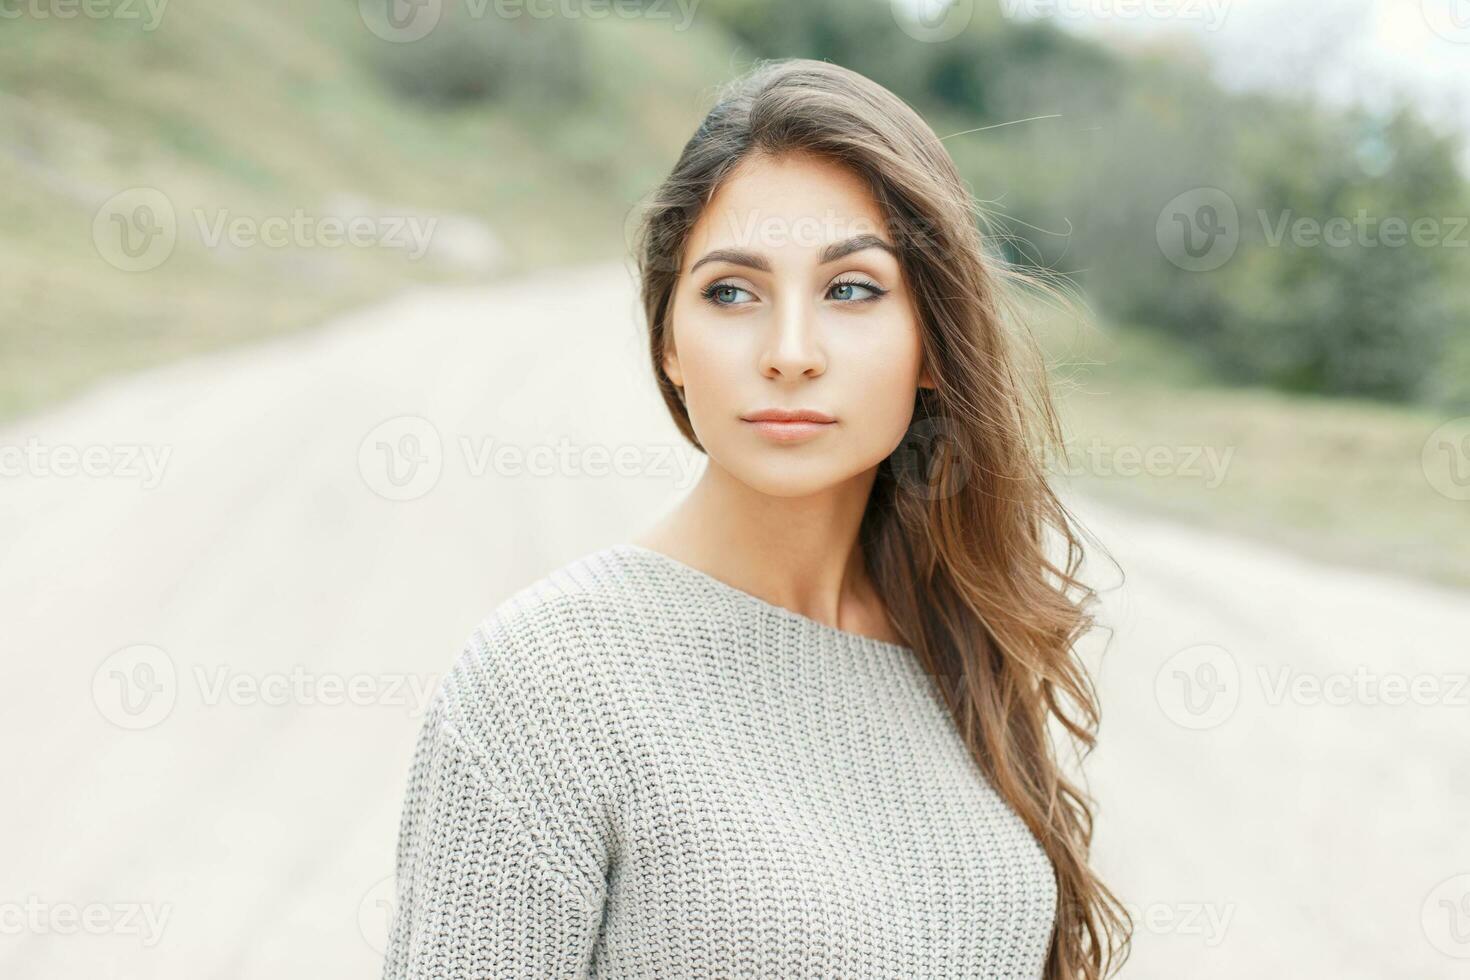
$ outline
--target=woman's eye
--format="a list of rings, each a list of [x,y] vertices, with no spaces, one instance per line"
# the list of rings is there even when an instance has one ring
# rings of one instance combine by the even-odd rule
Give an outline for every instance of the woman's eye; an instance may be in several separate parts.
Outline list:
[[[706,299],[717,305],[738,305],[745,301],[742,297],[750,297],[749,292],[743,288],[726,283],[715,283],[705,289],[702,293]]]
[[[849,282],[845,281],[832,284],[829,288],[829,296],[833,299],[842,302],[861,302],[878,298],[884,291],[873,285],[857,282]]]

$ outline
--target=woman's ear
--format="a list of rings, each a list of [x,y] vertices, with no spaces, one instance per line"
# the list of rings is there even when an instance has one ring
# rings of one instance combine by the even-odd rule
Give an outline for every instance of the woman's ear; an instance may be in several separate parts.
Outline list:
[[[677,352],[670,346],[663,355],[662,364],[664,373],[675,386],[683,387],[682,373],[680,369]]]

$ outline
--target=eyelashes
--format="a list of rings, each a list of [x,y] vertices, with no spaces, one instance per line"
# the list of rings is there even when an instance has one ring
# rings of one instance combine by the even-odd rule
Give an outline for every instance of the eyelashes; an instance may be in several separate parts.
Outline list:
[[[833,281],[827,288],[828,297],[835,290],[845,289],[849,291],[860,290],[866,291],[869,295],[835,300],[843,305],[856,305],[874,302],[880,299],[890,291],[867,279],[858,277],[846,277]],[[751,291],[726,280],[717,280],[701,290],[699,295],[713,306],[737,306],[745,303],[732,300],[723,300],[719,298],[722,294],[727,296],[732,293],[749,295]]]
[[[723,301],[716,298],[719,293],[726,292],[749,293],[745,289],[724,281],[717,281],[701,290],[701,296],[713,305],[720,306],[740,305],[730,301]]]
[[[829,294],[832,290],[843,287],[867,290],[870,295],[856,299],[847,300],[846,302],[866,303],[875,301],[885,295],[889,291],[868,280],[859,278],[844,278],[833,282],[828,288]]]

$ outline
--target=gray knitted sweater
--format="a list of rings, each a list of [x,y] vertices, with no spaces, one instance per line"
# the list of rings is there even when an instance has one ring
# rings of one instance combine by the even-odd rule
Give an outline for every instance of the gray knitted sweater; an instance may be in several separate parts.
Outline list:
[[[506,599],[479,625],[434,694],[411,766],[397,849],[396,902],[383,976],[396,978],[869,978],[1040,978],[1049,945],[1057,900],[1052,864],[1023,823],[996,795],[966,751],[935,684],[908,648],[834,628],[750,594],[659,552],[623,543],[576,558]]]

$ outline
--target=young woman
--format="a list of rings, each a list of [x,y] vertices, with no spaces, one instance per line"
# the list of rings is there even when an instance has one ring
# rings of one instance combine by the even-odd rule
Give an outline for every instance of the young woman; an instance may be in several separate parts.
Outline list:
[[[1071,646],[1090,624],[1078,533],[1046,481],[1042,455],[1057,435],[1042,373],[1014,334],[999,264],[984,255],[971,200],[940,140],[906,104],[865,77],[826,62],[768,62],[730,87],[699,127],[647,211],[638,254],[655,377],[678,428],[710,461],[694,491],[638,539],[583,555],[509,597],[478,628],[438,690],[419,740],[400,831],[396,907],[385,977],[908,978],[1099,978],[1114,972],[1127,948],[1127,914],[1088,868],[1091,805],[1064,776],[1052,734],[1090,750],[1099,718],[1094,691]]]

